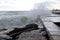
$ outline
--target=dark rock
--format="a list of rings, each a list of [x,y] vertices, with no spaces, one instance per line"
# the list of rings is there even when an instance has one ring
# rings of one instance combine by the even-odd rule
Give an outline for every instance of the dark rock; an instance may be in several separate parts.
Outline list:
[[[4,34],[0,34],[0,40],[4,40],[2,39],[6,40],[10,40],[13,39],[9,36]]]
[[[17,36],[23,32],[35,30],[39,29],[37,24],[27,24],[29,25],[25,25],[27,26],[23,28],[13,28],[15,29],[7,34],[8,35],[10,36],[13,37],[14,40],[16,37]]]
[[[8,30],[4,28],[2,29],[0,29],[0,33],[2,31]]]

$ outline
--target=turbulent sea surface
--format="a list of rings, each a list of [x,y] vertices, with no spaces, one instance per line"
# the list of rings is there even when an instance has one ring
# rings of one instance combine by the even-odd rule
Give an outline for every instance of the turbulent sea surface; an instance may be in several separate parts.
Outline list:
[[[33,20],[34,19],[30,16],[31,17],[27,16],[27,13],[29,12],[22,12],[16,11],[18,12],[14,11],[15,12],[0,12],[0,29],[7,28],[7,29],[11,29],[17,27],[22,27],[20,26],[24,27],[22,26],[28,23],[31,23],[29,22]]]
[[[22,27],[28,23],[32,23],[34,20],[36,20],[36,19],[39,14],[40,16],[42,15],[45,16],[45,13],[37,12],[36,11],[0,11],[0,29],[7,28],[7,29],[12,29],[12,28],[19,27],[19,28]],[[49,11],[48,14],[46,13],[46,15],[50,14]],[[46,12],[46,11],[45,11]]]

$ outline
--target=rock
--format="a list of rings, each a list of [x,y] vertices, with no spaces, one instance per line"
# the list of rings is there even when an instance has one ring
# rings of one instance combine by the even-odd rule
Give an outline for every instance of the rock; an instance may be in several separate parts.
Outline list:
[[[13,39],[9,36],[4,34],[0,34],[0,40],[8,40]]]
[[[21,34],[20,35],[18,39],[19,40],[46,40],[46,38],[40,33],[38,32],[41,30],[32,30],[34,31],[24,32]]]

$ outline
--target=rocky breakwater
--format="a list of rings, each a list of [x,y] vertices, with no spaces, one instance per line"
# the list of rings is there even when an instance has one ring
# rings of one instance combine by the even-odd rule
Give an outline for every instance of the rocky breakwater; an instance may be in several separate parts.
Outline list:
[[[45,30],[43,29],[45,28],[38,28],[38,25],[36,24],[30,24],[26,25],[26,27],[20,28],[15,28],[11,31],[10,32],[5,34],[6,35],[12,38],[13,39],[7,38],[10,40],[47,40],[47,36],[48,37]],[[1,37],[4,38],[6,37]]]
[[[40,29],[35,30],[37,29],[31,30],[30,28],[30,31],[26,31],[22,33],[19,35],[17,40],[47,40],[46,35],[47,37],[46,32],[43,28],[38,28]],[[28,26],[32,26],[33,25],[30,25]],[[33,26],[35,28],[37,27],[35,27]]]
[[[28,32],[24,32],[20,34],[18,40],[47,40],[44,35],[43,37],[43,34],[46,34],[44,32],[40,33],[40,29],[37,30],[33,30]]]

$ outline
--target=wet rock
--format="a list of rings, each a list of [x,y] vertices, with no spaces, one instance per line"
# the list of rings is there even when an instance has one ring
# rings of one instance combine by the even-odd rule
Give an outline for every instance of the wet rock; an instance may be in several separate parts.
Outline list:
[[[13,39],[9,36],[4,34],[0,34],[0,40],[10,40]]]
[[[46,38],[41,34],[43,33],[38,32],[41,30],[39,29],[40,30],[35,30],[27,32],[23,32],[22,35],[21,33],[18,39],[19,40],[46,40]]]
[[[5,29],[0,29],[0,33],[2,31],[8,30],[4,28]]]
[[[38,30],[39,29],[37,24],[28,24],[23,28],[13,28],[15,29],[11,31],[6,35],[8,35],[14,39],[15,40],[20,33],[21,35],[21,33],[30,31],[34,30]]]
[[[27,24],[29,25],[25,25],[27,26],[23,28],[14,28],[14,30],[13,30],[6,35],[8,35],[15,38],[15,37],[23,32],[35,30],[39,29],[37,24]]]

